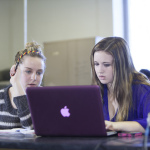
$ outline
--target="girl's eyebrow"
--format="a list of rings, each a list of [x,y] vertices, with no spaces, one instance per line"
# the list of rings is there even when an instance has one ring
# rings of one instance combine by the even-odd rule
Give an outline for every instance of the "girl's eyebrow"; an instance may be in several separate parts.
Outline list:
[[[112,63],[110,62],[102,62],[105,63]]]
[[[45,71],[42,69],[38,69],[38,71]]]
[[[32,70],[32,68],[26,67],[24,68]],[[43,71],[43,69],[38,69],[38,71]]]
[[[31,69],[33,68],[26,67],[24,68]]]
[[[101,62],[104,63],[113,63],[111,62]],[[93,62],[97,62],[99,61],[95,61]]]

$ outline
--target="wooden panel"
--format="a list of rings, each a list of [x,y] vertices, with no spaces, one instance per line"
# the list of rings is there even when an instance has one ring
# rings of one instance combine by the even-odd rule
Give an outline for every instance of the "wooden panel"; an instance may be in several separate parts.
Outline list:
[[[43,81],[44,85],[45,86],[49,86],[68,85],[87,85],[91,84],[91,75],[90,58],[90,54],[93,47],[95,43],[95,38],[86,38],[88,39],[83,39],[64,41],[54,42],[44,43],[44,53],[47,58],[47,63],[46,61],[47,66]]]

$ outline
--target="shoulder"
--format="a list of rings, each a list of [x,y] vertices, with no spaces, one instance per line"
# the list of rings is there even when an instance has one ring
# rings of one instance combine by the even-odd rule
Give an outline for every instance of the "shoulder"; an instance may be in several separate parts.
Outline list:
[[[150,86],[149,85],[141,84],[132,84],[132,90],[133,98],[140,98],[141,99],[145,97],[145,96],[148,97],[146,96],[150,97]]]
[[[150,91],[150,86],[149,85],[141,84],[132,84],[132,90],[139,90],[146,91]]]
[[[0,89],[0,99],[4,98],[5,95],[8,95],[8,91],[11,86],[10,84],[9,86],[3,89]]]

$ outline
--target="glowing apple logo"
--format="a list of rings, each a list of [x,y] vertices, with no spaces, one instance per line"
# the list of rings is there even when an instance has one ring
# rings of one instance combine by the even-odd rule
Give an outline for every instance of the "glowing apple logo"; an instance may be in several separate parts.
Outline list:
[[[65,107],[60,110],[62,116],[65,117],[69,117],[70,116],[69,109],[68,110],[67,106],[63,106]]]

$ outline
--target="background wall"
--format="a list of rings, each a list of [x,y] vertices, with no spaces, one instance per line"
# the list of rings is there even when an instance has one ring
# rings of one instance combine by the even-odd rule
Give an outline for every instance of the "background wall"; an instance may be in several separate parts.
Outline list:
[[[0,39],[0,70],[10,67],[14,61],[14,57],[17,51],[23,48],[23,23],[24,25],[23,18],[23,0],[0,0]]]
[[[97,35],[104,36],[111,35],[112,33],[112,5],[111,0],[57,0],[29,0],[28,3],[28,40],[36,39],[36,40],[42,42],[40,43],[52,41],[73,39],[80,38],[93,37]]]
[[[113,35],[112,9],[112,0],[27,0],[27,30],[28,28],[27,37],[27,41],[35,40],[39,43],[43,45],[44,42],[58,41],[65,40],[85,38],[93,37],[98,36],[104,37]],[[24,17],[23,13],[24,5],[24,0],[0,0],[0,44],[0,70],[7,68],[10,68],[13,63],[14,63],[14,59],[16,52],[24,48],[24,25],[23,27],[24,21]]]

